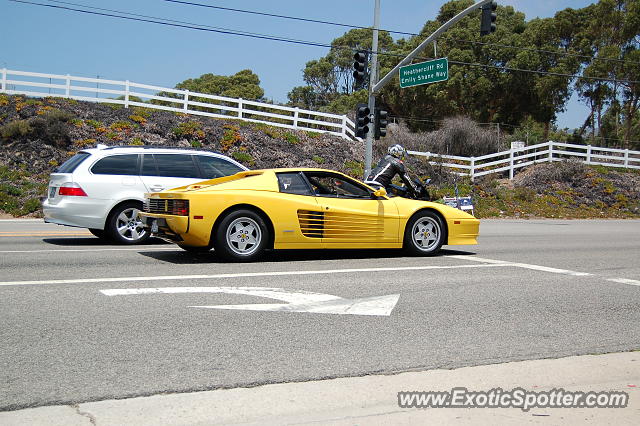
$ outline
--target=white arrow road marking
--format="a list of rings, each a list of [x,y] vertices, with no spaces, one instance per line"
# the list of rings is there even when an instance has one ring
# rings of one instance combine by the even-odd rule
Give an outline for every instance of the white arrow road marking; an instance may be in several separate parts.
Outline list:
[[[290,291],[278,288],[250,287],[167,287],[163,288],[115,289],[99,290],[106,296],[157,294],[217,293],[250,295],[274,299],[286,302],[285,304],[257,304],[235,305],[189,306],[193,308],[242,310],[269,311],[307,312],[318,313],[381,316],[389,316],[393,310],[399,299],[399,294],[353,299],[347,299],[328,294],[299,291]]]

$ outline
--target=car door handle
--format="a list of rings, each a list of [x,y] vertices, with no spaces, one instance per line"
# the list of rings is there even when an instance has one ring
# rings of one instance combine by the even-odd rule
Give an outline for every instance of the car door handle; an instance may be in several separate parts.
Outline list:
[[[152,192],[158,192],[164,190],[164,186],[160,185],[153,185],[149,187]]]

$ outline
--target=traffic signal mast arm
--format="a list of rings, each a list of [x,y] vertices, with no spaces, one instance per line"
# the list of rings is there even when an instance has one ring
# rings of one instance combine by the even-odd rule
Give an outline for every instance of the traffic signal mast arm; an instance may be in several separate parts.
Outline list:
[[[372,87],[371,92],[374,95],[378,93],[398,72],[401,67],[411,62],[427,45],[435,40],[444,32],[461,19],[473,11],[480,8],[485,5],[490,3],[494,0],[481,0],[453,17],[434,32],[406,57],[399,63],[386,75],[376,84]]]

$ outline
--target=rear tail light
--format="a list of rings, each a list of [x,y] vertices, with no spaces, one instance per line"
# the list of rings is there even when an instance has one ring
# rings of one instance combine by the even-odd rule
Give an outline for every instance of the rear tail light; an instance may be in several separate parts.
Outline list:
[[[169,214],[183,216],[189,216],[189,204],[188,200],[175,199],[169,206]]]
[[[58,195],[65,196],[87,196],[84,190],[76,183],[69,183],[69,182],[62,185],[58,190]]]
[[[148,213],[159,214],[165,214],[181,216],[189,216],[189,200],[179,199],[169,199],[149,198],[145,198],[144,211]]]

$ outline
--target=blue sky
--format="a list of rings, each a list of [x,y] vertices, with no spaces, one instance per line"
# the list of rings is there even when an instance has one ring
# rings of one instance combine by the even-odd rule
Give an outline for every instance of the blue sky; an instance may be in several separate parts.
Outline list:
[[[125,80],[173,88],[180,81],[207,73],[230,75],[244,69],[251,69],[259,76],[267,98],[286,103],[288,92],[295,86],[302,85],[302,71],[307,61],[320,58],[328,52],[327,48],[298,45],[117,19],[0,0],[0,16],[4,17],[0,30],[0,66],[15,70]],[[294,21],[172,3],[165,0],[66,0],[67,3],[81,4],[211,26],[329,44],[348,29],[342,27]],[[198,3],[363,26],[372,26],[374,0],[326,0],[319,2],[280,0],[272,1],[190,0]],[[412,0],[397,1],[381,0],[381,28],[418,33],[425,21],[434,19],[444,1]],[[527,19],[553,16],[557,11],[568,7],[581,8],[595,1],[589,0],[497,0],[502,5],[510,5],[525,13]],[[587,108],[573,99],[568,106],[568,111],[557,118],[560,127],[578,128],[587,117]],[[47,0],[26,0],[40,3],[61,4]]]

